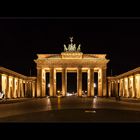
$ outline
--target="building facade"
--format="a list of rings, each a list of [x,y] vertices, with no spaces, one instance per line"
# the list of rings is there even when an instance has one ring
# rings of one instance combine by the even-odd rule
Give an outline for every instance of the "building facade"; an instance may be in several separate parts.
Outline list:
[[[94,84],[95,76],[94,78],[95,72],[98,76],[98,83],[97,96],[103,97],[107,96],[111,97],[112,96],[116,97],[117,96],[137,98],[140,98],[140,67],[114,77],[106,77],[107,64],[110,60],[106,59],[106,54],[86,54],[82,53],[81,49],[81,45],[76,46],[76,44],[73,44],[73,39],[71,36],[70,41],[70,45],[69,43],[67,47],[64,43],[64,51],[59,54],[37,54],[38,58],[35,60],[37,71],[37,77],[28,77],[0,66],[0,92],[4,92],[6,98],[10,98],[33,97],[46,97],[46,73],[49,73],[49,85],[50,83],[49,92],[49,96],[53,97],[57,96],[57,72],[61,73],[61,79],[62,86],[61,90],[62,96],[67,96],[67,74],[72,72],[77,74],[77,95],[82,97],[82,73],[87,73],[87,96],[95,96]]]
[[[13,98],[30,97],[35,97],[36,95],[36,77],[28,77],[13,71],[5,68],[4,67],[0,67],[0,92],[3,92],[5,94],[5,98]]]
[[[118,96],[125,97],[140,98],[140,67],[137,68],[127,72],[114,77],[110,77],[106,78],[108,79],[108,90],[109,96]]]
[[[57,82],[56,76],[57,72],[61,72],[62,74],[62,94],[63,96],[67,96],[67,73],[69,72],[73,72],[77,73],[77,94],[78,96],[82,96],[82,72],[87,72],[87,95],[90,96],[94,96],[94,73],[97,72],[98,74],[98,96],[106,96],[107,94],[106,84],[107,84],[106,78],[106,74],[107,64],[110,60],[106,59],[106,54],[83,54],[81,51],[81,47],[80,43],[77,48],[75,43],[74,45],[72,36],[70,39],[70,44],[68,44],[68,48],[64,43],[64,50],[65,51],[60,54],[37,54],[38,58],[35,61],[37,65],[37,97],[45,97],[46,95],[46,75],[47,71],[49,74],[49,78],[50,86],[49,90],[50,96],[56,96],[56,90],[57,92],[56,85],[56,80]]]

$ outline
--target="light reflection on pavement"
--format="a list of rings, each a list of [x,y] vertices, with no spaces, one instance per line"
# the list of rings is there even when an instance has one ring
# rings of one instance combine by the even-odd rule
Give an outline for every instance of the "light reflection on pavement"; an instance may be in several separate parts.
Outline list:
[[[71,96],[70,97],[66,97],[62,98],[61,97],[53,98],[37,98],[27,101],[18,103],[10,104],[0,104],[0,118],[16,115],[30,113],[35,112],[46,111],[55,110],[74,109],[86,109],[90,110],[95,109],[110,109],[125,110],[129,110],[140,111],[140,103],[133,103],[118,101],[118,102],[114,100],[103,98],[91,98]]]

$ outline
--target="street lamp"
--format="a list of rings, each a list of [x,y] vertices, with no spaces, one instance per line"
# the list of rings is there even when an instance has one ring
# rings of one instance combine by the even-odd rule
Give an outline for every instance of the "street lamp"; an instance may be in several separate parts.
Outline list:
[[[46,86],[49,88],[50,88],[50,83]]]
[[[95,82],[94,84],[94,88],[98,87],[97,86]]]

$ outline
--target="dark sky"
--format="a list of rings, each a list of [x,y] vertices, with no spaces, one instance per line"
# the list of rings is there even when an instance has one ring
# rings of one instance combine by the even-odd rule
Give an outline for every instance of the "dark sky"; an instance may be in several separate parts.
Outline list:
[[[70,18],[26,18],[0,18],[0,65],[25,75],[30,75],[30,67],[32,71],[32,75],[36,75],[36,65],[33,60],[37,58],[36,53],[61,53],[63,50],[63,44],[69,43],[69,36],[74,36],[74,43],[81,44],[81,48],[83,53],[107,53],[107,58],[111,60],[108,65],[108,75],[110,75],[111,68],[113,75],[117,75],[132,69],[140,66],[139,56],[140,52],[140,18],[130,19],[132,18]]]

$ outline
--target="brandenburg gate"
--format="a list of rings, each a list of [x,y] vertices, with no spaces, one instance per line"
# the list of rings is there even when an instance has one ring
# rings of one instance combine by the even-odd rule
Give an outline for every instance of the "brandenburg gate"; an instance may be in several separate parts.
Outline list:
[[[78,96],[82,96],[82,72],[86,72],[87,74],[87,95],[90,96],[94,96],[94,73],[97,72],[98,74],[98,96],[106,96],[107,94],[107,88],[106,90],[107,85],[106,78],[106,74],[107,64],[110,60],[106,59],[106,54],[83,54],[81,51],[81,45],[76,46],[76,44],[73,44],[73,37],[70,37],[70,45],[69,43],[67,47],[64,43],[64,50],[65,51],[60,54],[37,54],[38,58],[35,61],[37,65],[37,97],[45,97],[46,95],[46,73],[49,72],[49,79],[50,83],[49,94],[51,96],[56,96],[56,90],[57,92],[56,85],[57,78],[56,76],[57,72],[61,72],[62,74],[62,94],[63,96],[67,96],[67,73],[70,72],[76,72],[77,74],[77,94]]]

